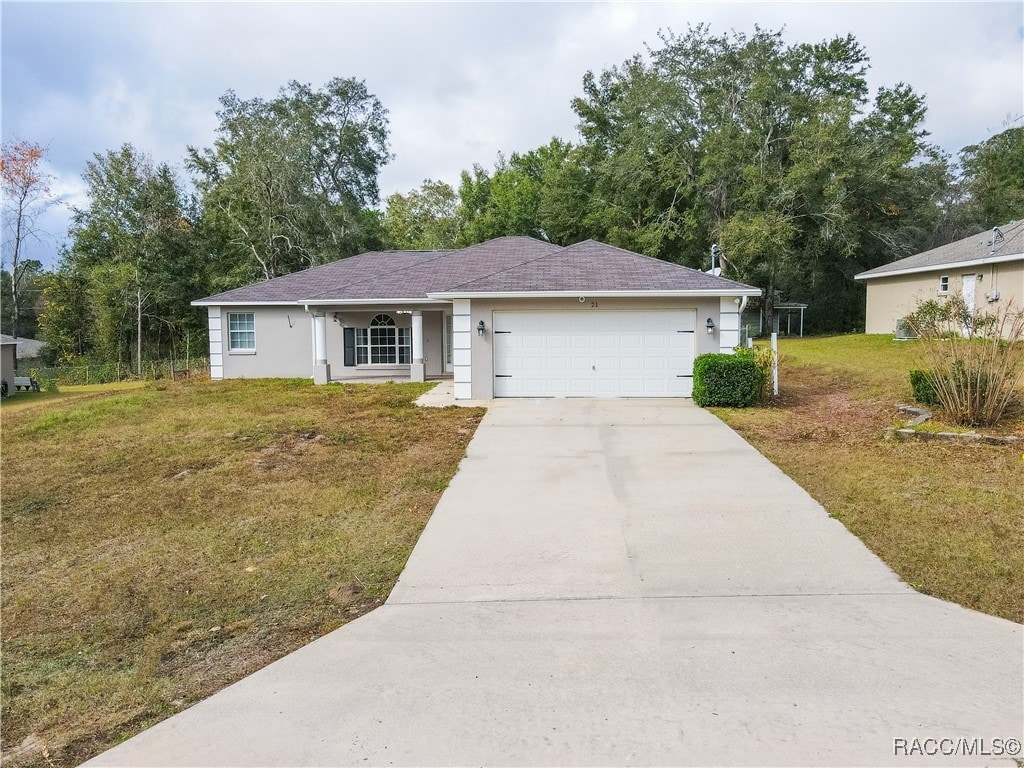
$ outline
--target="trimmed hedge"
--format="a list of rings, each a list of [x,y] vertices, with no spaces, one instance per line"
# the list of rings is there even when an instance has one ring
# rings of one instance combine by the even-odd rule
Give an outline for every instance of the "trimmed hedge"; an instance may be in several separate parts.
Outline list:
[[[699,406],[748,407],[758,402],[764,382],[763,374],[758,365],[749,357],[718,353],[709,353],[698,356],[695,360],[694,365],[693,401]]]
[[[917,402],[928,405],[940,405],[935,385],[935,380],[933,372],[916,369],[910,371],[909,376],[914,398]]]

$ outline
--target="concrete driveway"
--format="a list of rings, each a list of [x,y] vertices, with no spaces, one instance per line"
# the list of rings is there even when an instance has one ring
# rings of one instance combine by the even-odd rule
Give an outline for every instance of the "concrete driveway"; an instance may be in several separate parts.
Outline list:
[[[1022,737],[1024,717],[1024,627],[915,593],[801,489],[717,419],[686,401],[497,401],[489,410],[387,604],[91,761],[90,765],[825,765],[1016,764],[996,740]],[[928,756],[915,751],[952,751],[963,737],[975,755]]]

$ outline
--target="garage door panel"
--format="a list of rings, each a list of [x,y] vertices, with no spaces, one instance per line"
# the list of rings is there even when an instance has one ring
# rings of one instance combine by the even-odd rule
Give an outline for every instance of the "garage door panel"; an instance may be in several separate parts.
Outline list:
[[[495,397],[689,397],[691,392],[695,336],[696,313],[692,310],[668,311],[597,311],[580,310],[544,312],[496,312],[494,316]]]

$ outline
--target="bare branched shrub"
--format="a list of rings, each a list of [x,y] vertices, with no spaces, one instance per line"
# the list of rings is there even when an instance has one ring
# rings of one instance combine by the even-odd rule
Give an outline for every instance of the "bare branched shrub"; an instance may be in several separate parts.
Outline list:
[[[924,364],[929,369],[937,400],[955,423],[968,426],[989,425],[997,423],[1008,407],[1020,398],[1024,374],[1024,312],[1013,306],[1013,301],[994,313],[972,312],[960,295],[955,294],[944,300],[930,300],[921,304],[906,320],[920,337],[920,349]]]

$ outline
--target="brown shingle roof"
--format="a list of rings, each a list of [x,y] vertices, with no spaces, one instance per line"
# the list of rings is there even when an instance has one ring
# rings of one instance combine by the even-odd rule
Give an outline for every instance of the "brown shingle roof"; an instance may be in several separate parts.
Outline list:
[[[962,239],[858,274],[856,279],[864,279],[884,276],[889,273],[897,272],[926,271],[956,265],[960,263],[978,261],[986,259],[1019,255],[1024,259],[1024,221],[1016,221],[998,228],[1002,236],[1001,241],[991,229]]]
[[[432,293],[491,293],[500,292],[617,291],[630,292],[692,290],[713,292],[748,289],[752,287],[590,240],[565,248],[528,237],[502,237],[456,251],[399,251],[371,252],[201,299],[199,304],[242,303],[290,303],[368,300],[423,299]]]

